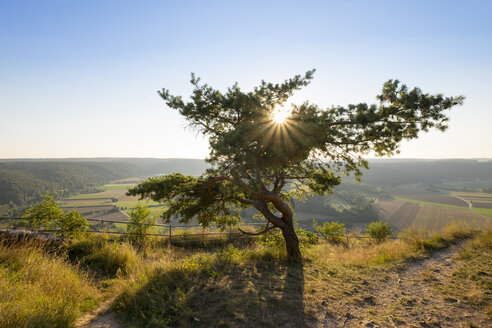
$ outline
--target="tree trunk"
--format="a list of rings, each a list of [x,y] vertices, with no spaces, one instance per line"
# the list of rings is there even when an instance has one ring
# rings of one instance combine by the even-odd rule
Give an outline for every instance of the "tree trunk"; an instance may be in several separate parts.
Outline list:
[[[302,258],[299,246],[299,240],[295,231],[293,223],[293,214],[290,208],[281,198],[278,193],[270,192],[264,190],[260,193],[257,194],[258,200],[254,206],[263,214],[266,219],[276,227],[281,229],[284,237],[288,259],[297,262],[302,262]],[[278,217],[271,212],[267,205],[267,201],[272,203],[282,215],[282,217]]]
[[[288,258],[296,262],[302,262],[302,258],[299,246],[299,240],[293,226],[292,222],[291,220],[290,224],[286,224],[286,227],[282,229],[283,236],[284,236],[287,254]]]

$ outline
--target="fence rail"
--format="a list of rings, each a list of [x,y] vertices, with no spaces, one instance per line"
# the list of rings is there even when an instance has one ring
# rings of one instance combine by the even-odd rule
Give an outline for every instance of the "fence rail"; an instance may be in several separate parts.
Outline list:
[[[170,240],[174,238],[178,239],[189,236],[196,237],[228,235],[233,236],[242,234],[238,228],[256,227],[265,225],[262,223],[244,223],[239,225],[228,225],[224,227],[220,227],[216,225],[212,225],[207,227],[197,224],[189,225],[175,224],[153,224],[148,226],[156,228],[157,232],[144,233],[143,235],[166,237]],[[122,235],[130,235],[139,233],[128,232],[126,228],[121,227],[120,225],[128,226],[135,223],[128,221],[119,221],[95,219],[86,219],[89,223],[89,229],[85,232],[96,233],[102,233]],[[33,232],[46,233],[50,233],[59,232],[59,229],[35,229],[27,225],[24,218],[14,217],[15,218],[0,217],[0,229],[4,229],[25,230]]]

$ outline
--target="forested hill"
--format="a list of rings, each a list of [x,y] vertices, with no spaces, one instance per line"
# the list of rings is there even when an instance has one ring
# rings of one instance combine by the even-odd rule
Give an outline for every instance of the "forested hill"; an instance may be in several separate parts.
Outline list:
[[[176,172],[181,172],[185,174],[199,175],[206,170],[207,165],[203,160],[189,159],[163,159],[113,158],[92,158],[90,159],[8,159],[0,160],[0,216],[12,216],[21,214],[29,205],[39,200],[42,193],[48,192],[61,197],[78,193],[95,191],[100,186],[114,180],[137,176],[145,177]]]
[[[39,200],[42,193],[49,192],[61,197],[76,193],[94,191],[100,186],[113,180],[137,175],[140,171],[136,166],[126,163],[69,162],[21,161],[0,162],[0,216],[8,216],[17,215],[33,202]]]

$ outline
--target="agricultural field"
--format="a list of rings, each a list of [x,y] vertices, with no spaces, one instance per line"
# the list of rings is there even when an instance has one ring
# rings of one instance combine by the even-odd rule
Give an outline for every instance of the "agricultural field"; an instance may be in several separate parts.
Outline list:
[[[60,201],[58,203],[60,207],[67,207],[71,208],[75,207],[77,208],[87,206],[98,206],[111,205],[111,199],[107,198],[94,198],[90,199],[68,199]]]
[[[428,203],[435,203],[463,207],[468,207],[468,203],[464,200],[451,195],[439,194],[410,194],[411,195],[405,194],[407,195],[395,195],[395,198],[402,198],[409,199],[417,201],[422,201]]]
[[[118,221],[123,222],[128,221],[128,215],[121,211],[114,211],[118,208],[124,208],[128,211],[136,207],[137,197],[130,197],[126,196],[127,189],[135,185],[134,184],[124,183],[111,183],[103,186],[101,192],[95,193],[77,195],[60,201],[57,203],[63,208],[75,208],[89,219]],[[155,209],[153,214],[157,212]],[[124,199],[120,204],[122,198]]]
[[[480,228],[488,228],[492,227],[492,220],[489,219],[473,211],[466,209],[446,208],[446,207],[423,204],[417,214],[413,223],[414,225],[424,227],[429,230],[435,231],[439,230],[448,225],[453,221],[459,224],[466,224],[473,227]]]
[[[393,194],[394,199],[379,200],[376,204],[378,211],[383,219],[399,229],[407,227],[412,225],[421,227],[431,230],[437,230],[453,221],[460,223],[466,222],[468,225],[479,228],[486,228],[492,226],[492,195],[483,193],[470,193],[456,192],[448,194],[433,192],[425,193],[423,189],[415,193],[415,188],[405,191],[405,189],[400,187],[398,194]]]
[[[396,200],[378,200],[376,207],[381,217],[391,225],[399,229],[402,229],[409,226],[413,225],[417,214],[421,207],[418,203],[410,203],[402,201]]]
[[[89,223],[94,223],[94,220],[104,220],[111,221],[124,222],[128,221],[128,217],[125,213],[121,211],[120,211],[115,212],[95,213],[85,216],[88,221],[89,219]]]
[[[115,207],[112,205],[108,205],[106,206],[87,206],[75,207],[76,210],[81,213],[85,215],[96,213],[102,213],[114,210]],[[74,208],[66,207],[64,208],[72,210]]]

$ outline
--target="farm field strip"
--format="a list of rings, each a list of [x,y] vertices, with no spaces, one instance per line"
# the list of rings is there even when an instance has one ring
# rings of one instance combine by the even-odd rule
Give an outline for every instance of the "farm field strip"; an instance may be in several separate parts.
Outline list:
[[[486,198],[492,198],[492,194],[487,193],[475,192],[453,192],[450,194],[462,197],[469,197]]]
[[[124,213],[121,211],[117,211],[119,212],[114,212],[96,213],[89,215],[86,216],[87,219],[90,220],[90,223],[95,223],[95,222],[91,220],[102,220],[114,221],[127,222],[128,220],[128,216]]]
[[[484,208],[472,208],[472,211],[488,218],[492,219],[492,209]]]
[[[488,197],[467,197],[463,196],[462,198],[463,198],[469,201],[478,202],[492,202],[492,198]],[[459,197],[461,196],[456,196]]]
[[[104,191],[113,190],[122,190],[126,191],[127,190],[131,187],[135,186],[135,184],[107,184],[102,187],[101,187]]]
[[[111,191],[102,191],[102,192],[86,194],[81,194],[77,195],[67,198],[69,200],[80,200],[99,199],[109,199],[118,197],[123,194],[125,194],[123,192]]]
[[[488,209],[492,209],[492,202],[473,202],[472,205],[473,208],[479,208]]]
[[[481,228],[492,227],[492,221],[481,215],[465,208],[465,209],[448,208],[440,206],[435,206],[426,204],[422,204],[414,222],[415,225],[424,227],[430,230],[439,230],[453,222],[460,224],[466,224]]]
[[[468,203],[464,200],[457,197],[458,196],[444,195],[440,195],[432,194],[426,195],[422,194],[418,195],[400,194],[396,194],[393,196],[403,198],[432,203],[442,204],[455,206],[468,207]]]
[[[397,200],[414,203],[426,205],[438,206],[452,208],[458,209],[462,209],[467,210],[468,208],[468,206],[460,206],[447,204],[431,202],[428,201],[418,200],[408,198],[398,197],[393,197]]]
[[[96,199],[93,199],[89,200],[63,200],[58,202],[58,204],[62,207],[70,207],[89,206],[110,205],[112,205],[111,200],[112,199],[100,199],[94,200]]]
[[[411,226],[420,208],[420,204],[406,202],[397,200],[387,200],[383,201],[378,201],[377,205],[378,211],[382,218],[393,226],[394,226],[400,229],[406,227]]]

